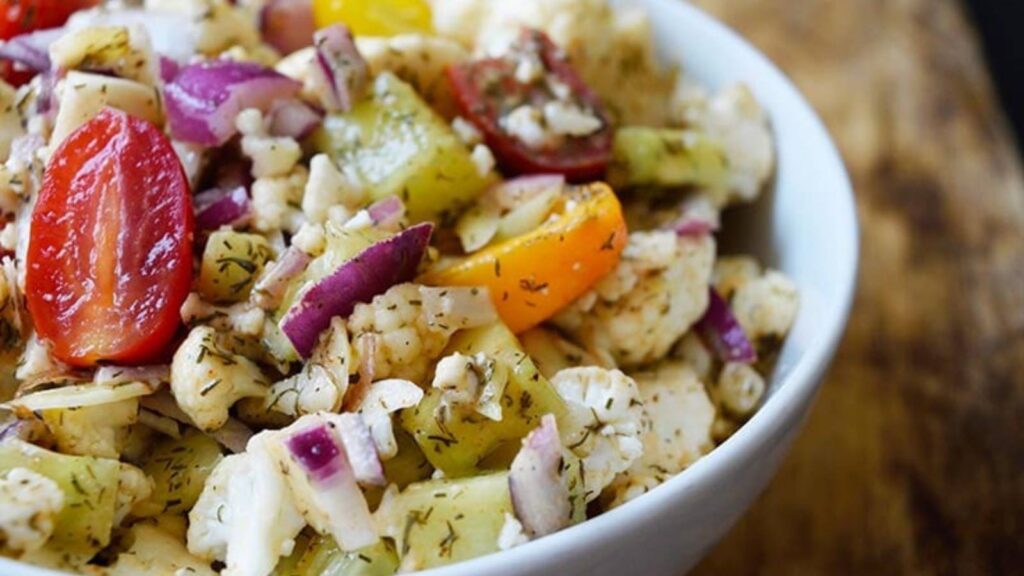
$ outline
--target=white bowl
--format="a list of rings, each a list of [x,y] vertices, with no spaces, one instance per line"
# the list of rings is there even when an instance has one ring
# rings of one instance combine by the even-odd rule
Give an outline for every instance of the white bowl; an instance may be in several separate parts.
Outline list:
[[[662,486],[628,504],[582,524],[515,549],[423,573],[427,576],[620,576],[628,573],[649,576],[676,576],[693,567],[728,530],[766,486],[801,427],[843,331],[854,292],[858,254],[857,220],[853,195],[842,161],[819,118],[790,82],[772,63],[732,31],[697,9],[679,0],[638,0],[649,10],[662,58],[681,65],[687,74],[713,89],[744,81],[771,115],[777,146],[778,168],[773,187],[762,201],[728,217],[725,228],[731,234],[741,229],[743,234],[725,239],[725,250],[753,252],[794,279],[800,288],[801,310],[793,331],[787,339],[772,378],[767,401],[757,414],[723,445]],[[44,576],[56,573],[0,559],[0,573],[9,576]]]

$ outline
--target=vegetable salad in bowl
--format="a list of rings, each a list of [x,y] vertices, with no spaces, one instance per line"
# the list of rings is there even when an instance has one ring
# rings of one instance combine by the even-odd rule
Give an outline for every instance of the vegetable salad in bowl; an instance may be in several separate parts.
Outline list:
[[[437,567],[525,544],[627,503],[679,473],[724,441],[759,408],[769,367],[798,312],[798,293],[792,281],[747,255],[720,255],[715,245],[723,210],[756,200],[774,171],[773,141],[767,117],[746,86],[710,93],[656,60],[646,14],[597,0],[153,0],[136,2],[22,0],[3,3],[0,99],[0,252],[0,556],[83,574],[219,574],[238,576],[386,575]]]

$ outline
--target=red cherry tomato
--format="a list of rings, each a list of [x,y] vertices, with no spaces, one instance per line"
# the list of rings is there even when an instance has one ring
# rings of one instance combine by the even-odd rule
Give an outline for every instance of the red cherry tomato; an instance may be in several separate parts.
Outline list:
[[[26,299],[38,335],[51,343],[54,356],[74,366],[87,367],[103,362],[137,364],[156,360],[179,328],[179,310],[188,294],[192,276],[193,212],[189,187],[182,166],[166,136],[152,124],[117,110],[106,109],[63,141],[49,162],[32,218],[27,260]]]
[[[612,133],[608,116],[597,95],[587,86],[570,65],[562,51],[541,31],[525,30],[518,42],[506,56],[478,60],[449,68],[448,75],[460,113],[480,129],[504,171],[515,174],[555,173],[564,175],[571,181],[587,181],[602,177],[611,157]],[[557,99],[544,77],[550,77],[568,87],[572,102],[590,111],[603,122],[603,127],[595,133],[582,137],[565,137],[552,146],[534,149],[504,129],[501,124],[501,117],[525,103],[540,108],[546,103]],[[517,80],[516,71],[523,54],[536,55],[544,68],[542,77],[527,83]]]
[[[98,5],[98,0],[0,0],[0,38],[6,40],[20,34],[37,30],[62,26],[71,15],[78,10]]]

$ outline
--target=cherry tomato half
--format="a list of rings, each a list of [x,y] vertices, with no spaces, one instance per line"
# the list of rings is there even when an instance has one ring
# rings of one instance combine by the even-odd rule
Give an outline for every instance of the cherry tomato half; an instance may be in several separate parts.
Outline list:
[[[611,156],[612,132],[607,113],[596,94],[589,88],[572,68],[563,52],[541,31],[525,29],[518,42],[505,56],[478,60],[449,68],[448,75],[460,113],[480,129],[503,170],[512,174],[556,173],[565,175],[571,181],[582,182],[599,179],[606,170]],[[603,127],[593,134],[581,137],[565,137],[555,145],[534,149],[501,126],[501,117],[525,103],[541,109],[545,103],[556,99],[544,77],[550,77],[568,88],[571,102],[589,110],[602,121]],[[523,56],[536,55],[545,70],[540,78],[526,83],[518,80],[516,72]]]
[[[38,30],[62,26],[75,11],[96,5],[99,0],[0,0],[0,39],[8,40],[18,35]],[[0,78],[16,86],[26,83],[34,76],[34,72],[15,69],[10,61],[0,61]]]
[[[87,367],[103,362],[137,364],[155,360],[174,335],[180,323],[178,311],[187,296],[192,278],[193,213],[189,187],[181,164],[165,134],[148,122],[109,107],[66,138],[49,161],[32,218],[27,261],[26,295],[28,308],[39,336],[51,343],[54,356],[74,366]]]

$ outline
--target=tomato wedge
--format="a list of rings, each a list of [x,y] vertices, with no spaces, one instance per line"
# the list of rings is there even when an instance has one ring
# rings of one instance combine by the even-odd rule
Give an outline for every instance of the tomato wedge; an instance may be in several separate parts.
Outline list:
[[[74,11],[96,5],[99,0],[0,0],[0,39],[7,40],[19,35],[38,30],[62,26]],[[11,61],[0,61],[0,78],[15,86],[19,86],[31,80],[35,75],[34,71],[16,69]]]
[[[569,63],[566,56],[543,32],[526,28],[516,44],[504,56],[484,59],[449,67],[448,76],[460,114],[468,119],[484,134],[486,142],[495,154],[502,169],[510,174],[531,174],[546,173],[561,174],[574,183],[602,178],[611,158],[612,132],[608,115],[598,96],[583,81]],[[502,126],[502,118],[522,105],[529,105],[541,110],[546,103],[566,99],[554,94],[550,80],[568,89],[568,102],[588,111],[601,121],[601,129],[584,136],[569,136],[559,139],[556,143],[538,148],[532,147]],[[543,72],[525,82],[517,71],[525,58],[536,59],[543,67]]]
[[[187,296],[192,278],[193,213],[189,187],[181,164],[166,136],[155,125],[109,107],[69,136],[54,153],[48,165],[32,218],[27,260],[26,298],[37,334],[52,344],[52,353],[59,359],[74,366],[89,367],[103,362],[137,364],[156,360],[179,328],[179,309]]]

